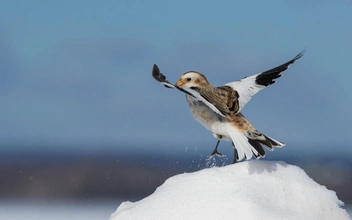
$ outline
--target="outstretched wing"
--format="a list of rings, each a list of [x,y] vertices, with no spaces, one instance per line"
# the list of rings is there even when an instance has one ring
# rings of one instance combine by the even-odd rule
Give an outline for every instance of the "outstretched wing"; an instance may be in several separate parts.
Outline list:
[[[261,90],[265,88],[270,85],[274,84],[275,82],[274,80],[281,77],[281,72],[285,71],[293,63],[304,55],[305,49],[299,53],[299,54],[289,61],[281,65],[274,68],[258,74],[248,77],[246,77],[238,81],[233,82],[226,84],[226,85],[231,87],[239,93],[238,103],[239,105],[238,112],[240,112],[242,108],[246,105],[246,103],[250,101],[251,97]]]
[[[185,93],[202,102],[208,106],[211,109],[218,114],[224,117],[225,117],[224,114],[221,113],[219,109],[214,106],[214,105],[207,101],[204,97],[200,95],[198,91],[195,90],[190,88],[180,87],[171,83],[170,82],[166,80],[166,78],[160,71],[157,65],[155,64],[154,63],[152,74],[153,78],[164,85],[165,87],[170,88],[176,89]]]

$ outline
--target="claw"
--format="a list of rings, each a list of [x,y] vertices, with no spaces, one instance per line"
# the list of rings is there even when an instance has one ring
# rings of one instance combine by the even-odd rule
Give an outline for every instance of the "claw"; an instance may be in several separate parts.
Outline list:
[[[218,157],[225,157],[225,156],[217,151],[214,150],[212,154],[208,156],[206,160],[209,161],[213,158],[217,156]]]
[[[212,157],[215,156],[224,156],[215,149],[211,154],[210,156]]]

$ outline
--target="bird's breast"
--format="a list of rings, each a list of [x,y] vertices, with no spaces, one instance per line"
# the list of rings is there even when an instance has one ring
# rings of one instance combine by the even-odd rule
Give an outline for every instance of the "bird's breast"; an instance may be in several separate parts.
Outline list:
[[[186,97],[189,107],[194,118],[201,124],[209,130],[214,133],[219,134],[221,134],[217,132],[219,126],[221,127],[224,123],[228,122],[228,119],[221,116],[216,113],[212,110],[206,105],[202,102],[193,98],[192,96],[187,95]]]

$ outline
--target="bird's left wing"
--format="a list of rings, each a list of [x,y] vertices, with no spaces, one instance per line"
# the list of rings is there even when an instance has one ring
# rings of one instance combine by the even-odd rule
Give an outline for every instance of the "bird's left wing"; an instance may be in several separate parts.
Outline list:
[[[251,97],[261,90],[265,88],[270,85],[274,84],[275,82],[274,80],[280,77],[282,72],[288,69],[289,65],[293,64],[293,63],[304,55],[305,49],[299,53],[299,54],[289,61],[281,65],[271,69],[255,75],[249,76],[251,77],[246,77],[238,81],[233,82],[226,84],[238,92],[239,95],[238,102],[239,105],[237,113],[240,112],[243,107],[250,101]]]
[[[221,113],[221,111],[212,104],[205,99],[205,98],[201,96],[199,92],[193,89],[184,87],[180,87],[171,83],[170,82],[166,80],[166,78],[160,71],[157,65],[155,64],[154,63],[152,74],[153,78],[165,86],[165,87],[170,88],[176,89],[185,93],[202,102],[215,112],[220,115],[224,117],[225,117],[225,115]]]

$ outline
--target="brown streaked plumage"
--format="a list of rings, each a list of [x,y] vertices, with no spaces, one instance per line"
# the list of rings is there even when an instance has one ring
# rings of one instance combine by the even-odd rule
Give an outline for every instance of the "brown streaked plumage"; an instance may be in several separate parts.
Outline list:
[[[209,84],[211,86],[203,87],[195,87],[191,88],[196,91],[209,102],[211,103],[217,108],[225,115],[229,114],[236,113],[238,109],[238,93],[234,90],[231,88],[227,86],[221,87],[213,87]]]
[[[235,154],[234,159],[234,163],[238,160],[245,158],[249,160],[253,155],[257,158],[264,157],[265,153],[263,146],[269,150],[273,150],[275,146],[281,148],[284,144],[265,135],[255,129],[240,112],[243,107],[251,98],[254,94],[270,85],[275,83],[274,80],[280,77],[282,72],[286,70],[288,66],[303,56],[304,50],[291,60],[277,67],[249,77],[246,77],[238,81],[232,82],[220,87],[213,87],[208,81],[204,75],[195,71],[190,71],[183,74],[175,85],[167,81],[165,76],[160,71],[158,67],[154,65],[152,74],[155,79],[169,88],[174,88],[186,93],[186,99],[194,118],[201,124],[213,133],[213,135],[218,141],[211,156],[216,155],[222,155],[217,151],[220,140],[225,140],[232,141]]]
[[[199,101],[187,93],[186,98],[192,114],[195,119],[205,127],[212,132],[214,136],[219,140],[232,140],[235,151],[234,163],[237,159],[237,150],[240,149],[238,160],[244,157],[250,159],[253,153],[256,158],[265,156],[265,152],[261,146],[262,144],[272,151],[272,146],[271,142],[266,140],[266,137],[255,129],[245,118],[242,114],[238,112],[239,108],[239,101],[240,95],[235,89],[227,85],[219,87],[213,87],[208,81],[205,76],[197,72],[188,72],[182,75],[175,85],[183,87],[181,88],[189,88],[197,92],[207,101],[215,106],[224,116],[224,117],[218,115],[208,108],[204,103]],[[239,142],[229,134],[226,132],[231,129],[233,134],[242,135],[248,142],[241,141]],[[272,140],[278,148],[285,145],[277,141]],[[247,144],[246,152],[238,146],[244,143]],[[218,146],[218,142],[212,154],[213,155],[221,154],[217,151]]]
[[[234,115],[229,115],[228,117],[232,125],[238,129],[238,130],[242,132],[248,130],[254,132],[252,131],[256,131],[255,130],[251,124],[246,120],[242,114],[232,114]]]

